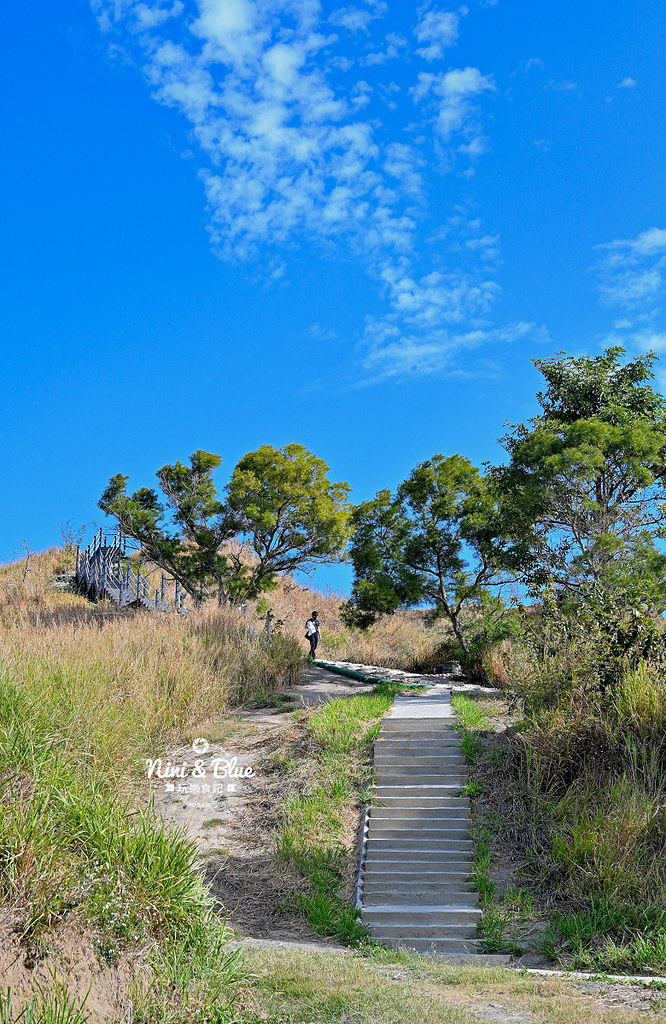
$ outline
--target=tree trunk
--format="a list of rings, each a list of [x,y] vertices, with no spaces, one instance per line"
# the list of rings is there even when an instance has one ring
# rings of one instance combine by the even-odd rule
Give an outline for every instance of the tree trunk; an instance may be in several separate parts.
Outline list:
[[[455,635],[466,658],[470,658],[470,650],[468,642],[461,629],[459,619],[459,614],[450,609],[449,609],[447,613]]]

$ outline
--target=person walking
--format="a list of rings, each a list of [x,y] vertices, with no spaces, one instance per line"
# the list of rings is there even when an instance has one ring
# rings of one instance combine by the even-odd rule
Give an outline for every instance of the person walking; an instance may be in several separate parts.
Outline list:
[[[320,624],[317,611],[315,609],[306,623],[306,637],[310,643],[310,656],[313,661],[315,658],[316,648],[320,638]]]

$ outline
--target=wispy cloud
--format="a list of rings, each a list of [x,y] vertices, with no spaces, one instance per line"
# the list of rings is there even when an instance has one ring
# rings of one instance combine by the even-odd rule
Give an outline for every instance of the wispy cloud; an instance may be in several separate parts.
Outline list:
[[[484,76],[476,67],[468,67],[437,74],[426,72],[419,72],[417,84],[412,88],[411,93],[417,104],[425,101],[426,109],[434,110],[435,114],[434,122],[439,135],[445,142],[449,141],[454,133],[463,131],[469,135],[476,135],[478,131],[476,114],[478,109],[473,101],[483,93],[496,88],[491,78]]]
[[[377,281],[387,306],[386,315],[368,319],[363,339],[365,368],[376,376],[381,362],[390,376],[410,371],[417,348],[424,354],[424,372],[444,363],[456,346],[482,345],[484,338],[502,339],[487,319],[499,291],[490,266],[498,251],[497,236],[475,229],[476,241],[463,233],[449,248],[451,266],[447,266],[439,249],[430,250],[423,228],[429,217],[425,168],[436,159],[440,172],[455,166],[464,171],[489,148],[482,129],[484,97],[496,90],[492,79],[474,66],[425,71],[457,42],[462,8],[455,14],[430,3],[418,8],[412,28],[417,47],[411,54],[403,35],[389,30],[387,4],[381,0],[363,0],[337,8],[325,18],[318,0],[188,0],[187,6],[180,0],[91,0],[102,30],[113,35],[142,69],[157,101],[178,111],[189,127],[189,150],[198,150],[198,173],[205,192],[211,245],[222,258],[256,261],[274,278],[282,275],[291,247],[303,241],[353,253]],[[389,62],[408,56],[405,72],[413,77],[411,87],[398,89],[390,77]],[[462,268],[456,250],[477,265]],[[393,116],[389,126],[381,117],[389,105]]]
[[[344,28],[354,33],[361,32],[367,32],[372,21],[385,15],[387,11],[387,3],[376,3],[368,7],[354,6],[339,8],[330,15],[329,20],[330,24]]]
[[[572,79],[556,80],[551,79],[544,88],[562,92],[575,92],[578,88],[578,82]]]
[[[600,256],[592,269],[596,276],[602,304],[621,310],[621,315],[615,320],[612,331],[604,339],[605,344],[621,344],[632,352],[666,351],[666,326],[662,304],[666,290],[666,229],[653,227],[629,239],[619,239],[595,247]],[[666,372],[662,370],[657,373],[659,385],[666,388]]]
[[[419,19],[414,29],[414,35],[421,46],[416,52],[428,62],[442,58],[444,51],[457,43],[459,26],[459,15],[452,12],[435,9],[427,9],[421,8],[419,12]]]
[[[622,89],[633,89],[637,86],[637,82],[634,78],[630,77],[625,77],[618,83],[617,88]]]
[[[620,306],[627,310],[645,310],[653,305],[663,291],[666,279],[666,229],[654,227],[643,232],[633,239],[619,239],[596,247],[601,255],[594,268],[597,275],[600,294],[605,304]]]

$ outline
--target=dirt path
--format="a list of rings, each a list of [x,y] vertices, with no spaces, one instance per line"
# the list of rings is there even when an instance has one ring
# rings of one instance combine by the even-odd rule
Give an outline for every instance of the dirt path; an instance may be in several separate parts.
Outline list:
[[[294,888],[294,874],[277,865],[271,851],[275,809],[284,795],[284,775],[271,772],[271,757],[298,746],[302,739],[302,730],[292,714],[296,710],[320,705],[332,699],[370,691],[372,687],[331,673],[314,665],[305,665],[298,683],[278,695],[276,708],[248,709],[202,726],[193,743],[170,751],[158,768],[163,771],[174,769],[187,777],[156,778],[157,766],[150,781],[155,809],[168,823],[183,828],[197,844],[201,863],[212,891],[236,932],[256,938],[291,941],[316,941],[317,945],[327,945],[302,919],[286,915],[280,907]]]

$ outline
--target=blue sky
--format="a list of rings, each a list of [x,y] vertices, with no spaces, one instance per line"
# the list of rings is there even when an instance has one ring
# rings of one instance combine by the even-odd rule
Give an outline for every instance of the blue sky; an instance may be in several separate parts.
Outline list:
[[[463,6],[358,0],[344,5],[304,0],[25,0],[6,9],[0,67],[4,93],[2,182],[5,268],[2,278],[4,436],[0,558],[9,561],[25,540],[33,550],[59,541],[61,523],[98,523],[97,500],[110,474],[129,473],[131,485],[153,485],[155,468],[203,448],[222,454],[221,484],[242,454],[264,443],[302,442],[329,463],[333,478],[349,480],[356,501],[399,482],[417,462],[437,452],[465,454],[477,463],[501,457],[496,442],[505,426],[534,414],[538,375],[528,360],[558,351],[594,353],[615,342],[634,352],[666,349],[666,320],[661,309],[666,278],[665,6],[656,2],[471,2]],[[347,570],[334,567],[317,572],[318,583],[345,586]]]

